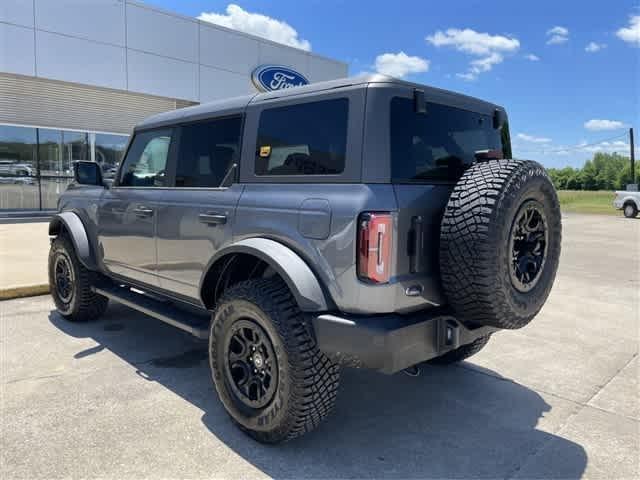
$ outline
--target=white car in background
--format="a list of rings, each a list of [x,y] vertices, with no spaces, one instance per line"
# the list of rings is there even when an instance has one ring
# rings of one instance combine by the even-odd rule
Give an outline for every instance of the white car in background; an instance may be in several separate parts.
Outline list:
[[[13,160],[0,159],[0,183],[27,184],[32,184],[36,182],[34,178],[36,173],[34,168],[27,164],[17,162]]]
[[[613,204],[616,209],[623,210],[624,216],[628,218],[635,218],[640,210],[640,192],[636,191],[615,191],[616,196],[613,203]]]
[[[13,160],[8,160],[0,159],[0,175],[23,176],[34,176],[35,172],[34,169],[29,164],[19,163]]]

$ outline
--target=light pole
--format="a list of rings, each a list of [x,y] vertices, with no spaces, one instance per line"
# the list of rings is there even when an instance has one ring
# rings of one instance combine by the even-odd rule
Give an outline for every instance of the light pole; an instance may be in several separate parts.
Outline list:
[[[635,157],[634,136],[634,131],[632,126],[629,130],[630,148],[630,154],[631,174],[632,184],[636,185]]]

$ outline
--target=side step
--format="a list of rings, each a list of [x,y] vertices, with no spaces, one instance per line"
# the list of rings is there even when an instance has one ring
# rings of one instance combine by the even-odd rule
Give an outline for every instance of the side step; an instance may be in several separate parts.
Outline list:
[[[109,287],[94,287],[93,290],[97,293],[117,302],[155,318],[187,332],[196,337],[202,339],[208,339],[209,333],[209,319],[202,314],[191,313],[175,306],[171,303],[163,302],[143,293],[137,293],[126,287],[122,286],[111,286]]]

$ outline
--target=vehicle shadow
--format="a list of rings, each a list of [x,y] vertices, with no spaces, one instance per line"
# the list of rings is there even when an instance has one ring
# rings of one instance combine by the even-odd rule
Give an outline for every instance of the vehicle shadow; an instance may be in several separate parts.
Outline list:
[[[79,338],[92,338],[98,345],[76,353],[74,357],[81,360],[106,349],[135,367],[142,378],[162,385],[203,411],[202,422],[211,433],[236,453],[269,476],[279,478],[509,478],[521,475],[531,477],[580,478],[586,466],[588,456],[580,445],[536,428],[542,416],[551,415],[551,408],[538,393],[487,370],[460,366],[423,368],[419,377],[410,377],[401,373],[389,376],[367,371],[344,369],[337,406],[334,414],[314,432],[294,441],[278,446],[261,445],[240,432],[232,423],[218,399],[209,376],[206,345],[184,333],[120,305],[111,305],[102,320],[83,324],[68,323],[53,310],[48,317],[52,324],[66,334]],[[552,447],[552,462],[536,457],[544,447]]]

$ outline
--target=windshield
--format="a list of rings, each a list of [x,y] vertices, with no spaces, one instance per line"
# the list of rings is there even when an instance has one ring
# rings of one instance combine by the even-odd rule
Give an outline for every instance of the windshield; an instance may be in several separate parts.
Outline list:
[[[493,129],[493,120],[491,116],[435,103],[427,103],[427,114],[415,112],[413,99],[394,97],[391,102],[391,123],[390,127],[391,145],[391,175],[394,183],[428,180],[456,181],[469,166],[484,152],[490,151],[489,156],[509,157],[508,140],[508,127],[505,122],[503,129]]]

